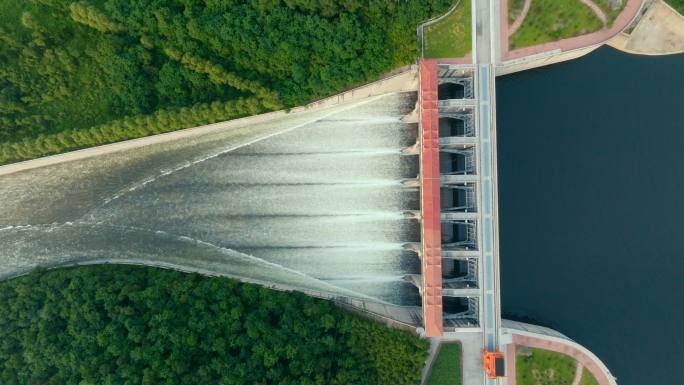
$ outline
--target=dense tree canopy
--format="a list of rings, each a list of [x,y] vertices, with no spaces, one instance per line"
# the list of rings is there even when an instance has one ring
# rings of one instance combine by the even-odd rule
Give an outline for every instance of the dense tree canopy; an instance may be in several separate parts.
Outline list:
[[[302,294],[279,292],[222,278],[212,278],[152,268],[107,265],[34,272],[29,275],[0,283],[0,381],[4,385],[27,384],[82,385],[138,384],[216,384],[381,385],[418,384],[428,344],[406,333],[391,329],[341,310],[329,302],[308,297]]]
[[[117,132],[109,138],[80,137],[71,133],[130,117],[145,119],[158,110],[170,111],[246,99],[259,112],[298,105],[374,78],[381,73],[410,62],[419,55],[415,29],[419,22],[447,9],[451,0],[122,0],[0,0],[0,163],[130,138]],[[194,121],[189,125],[215,121],[256,113],[232,103],[232,110],[216,112],[206,119]],[[170,129],[163,125],[150,130],[145,127],[134,127],[143,136]]]

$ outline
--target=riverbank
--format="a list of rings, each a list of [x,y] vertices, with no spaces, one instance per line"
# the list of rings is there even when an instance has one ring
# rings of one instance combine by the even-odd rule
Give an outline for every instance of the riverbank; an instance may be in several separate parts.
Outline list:
[[[288,117],[294,117],[301,113],[319,110],[347,104],[383,94],[410,91],[417,91],[418,80],[416,70],[411,66],[406,66],[379,80],[309,104],[289,110],[283,110],[257,115],[201,126],[140,138],[99,146],[74,151],[0,166],[0,175],[5,175],[55,164],[85,159],[97,156],[116,153],[127,150],[180,140],[188,140],[202,136],[226,131],[239,127],[270,122]]]

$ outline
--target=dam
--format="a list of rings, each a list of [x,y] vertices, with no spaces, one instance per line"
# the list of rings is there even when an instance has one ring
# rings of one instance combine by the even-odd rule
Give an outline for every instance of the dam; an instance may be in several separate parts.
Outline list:
[[[501,320],[499,299],[498,222],[495,85],[497,46],[489,27],[496,13],[487,1],[474,6],[474,55],[468,63],[425,59],[393,76],[290,112],[279,112],[0,167],[0,280],[24,274],[36,267],[55,267],[101,263],[141,264],[233,278],[281,290],[296,290],[352,307],[382,321],[411,329],[433,341],[456,339],[463,343],[464,384],[507,384],[506,372],[515,379],[515,345],[523,343],[572,352],[604,384],[616,384],[610,372],[595,356],[557,331]]]
[[[486,68],[424,61],[392,77],[292,112],[259,116],[0,167],[0,280],[26,274],[34,268],[110,263],[137,264],[229,277],[281,290],[295,290],[331,300],[384,322],[438,338],[463,340],[465,384],[506,383],[505,376],[487,380],[482,368],[482,347],[515,356],[515,342],[551,341],[561,352],[571,348],[584,363],[597,363],[596,373],[609,373],[592,354],[556,331],[501,320],[489,311],[494,277],[486,222],[493,203],[481,195],[492,191],[486,177],[481,116],[481,91],[474,92],[477,83],[486,84]],[[513,360],[507,360],[507,372],[514,373]]]

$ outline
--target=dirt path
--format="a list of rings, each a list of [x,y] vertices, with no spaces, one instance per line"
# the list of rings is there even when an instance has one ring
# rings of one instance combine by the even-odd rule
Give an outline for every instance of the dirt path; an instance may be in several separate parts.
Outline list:
[[[601,8],[596,5],[593,1],[589,0],[578,0],[581,2],[592,10],[596,16],[600,19],[603,25],[603,27],[607,27],[607,17],[606,15]]]
[[[584,366],[579,362],[576,363],[576,368],[575,375],[573,380],[572,385],[579,385],[582,377]]]
[[[519,29],[523,22],[526,16],[529,11],[532,1],[533,0],[525,0],[525,2],[521,11],[510,27],[508,31],[508,37],[512,36]]]

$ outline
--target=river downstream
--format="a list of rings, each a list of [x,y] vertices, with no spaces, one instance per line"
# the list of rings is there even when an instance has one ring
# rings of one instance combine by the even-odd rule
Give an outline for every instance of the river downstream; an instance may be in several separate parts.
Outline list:
[[[420,273],[418,255],[403,248],[406,243],[419,241],[419,223],[405,213],[419,209],[418,190],[402,186],[402,180],[418,176],[418,156],[401,154],[402,148],[416,143],[418,125],[402,123],[400,119],[415,107],[415,92],[370,98],[353,104],[302,113],[276,122],[228,130],[221,134],[140,148],[74,162],[64,163],[0,177],[0,278],[12,277],[37,265],[44,266],[97,261],[141,262],[215,272],[245,279],[402,305],[419,305],[418,290],[405,280],[404,275]]]
[[[590,349],[608,366],[620,385],[662,385],[682,383],[681,370],[684,365],[684,306],[684,228],[681,223],[684,216],[684,103],[682,97],[684,86],[684,56],[640,57],[623,54],[608,48],[603,48],[581,59],[499,78],[497,82],[499,184],[502,297],[504,314],[526,317],[551,326]]]

